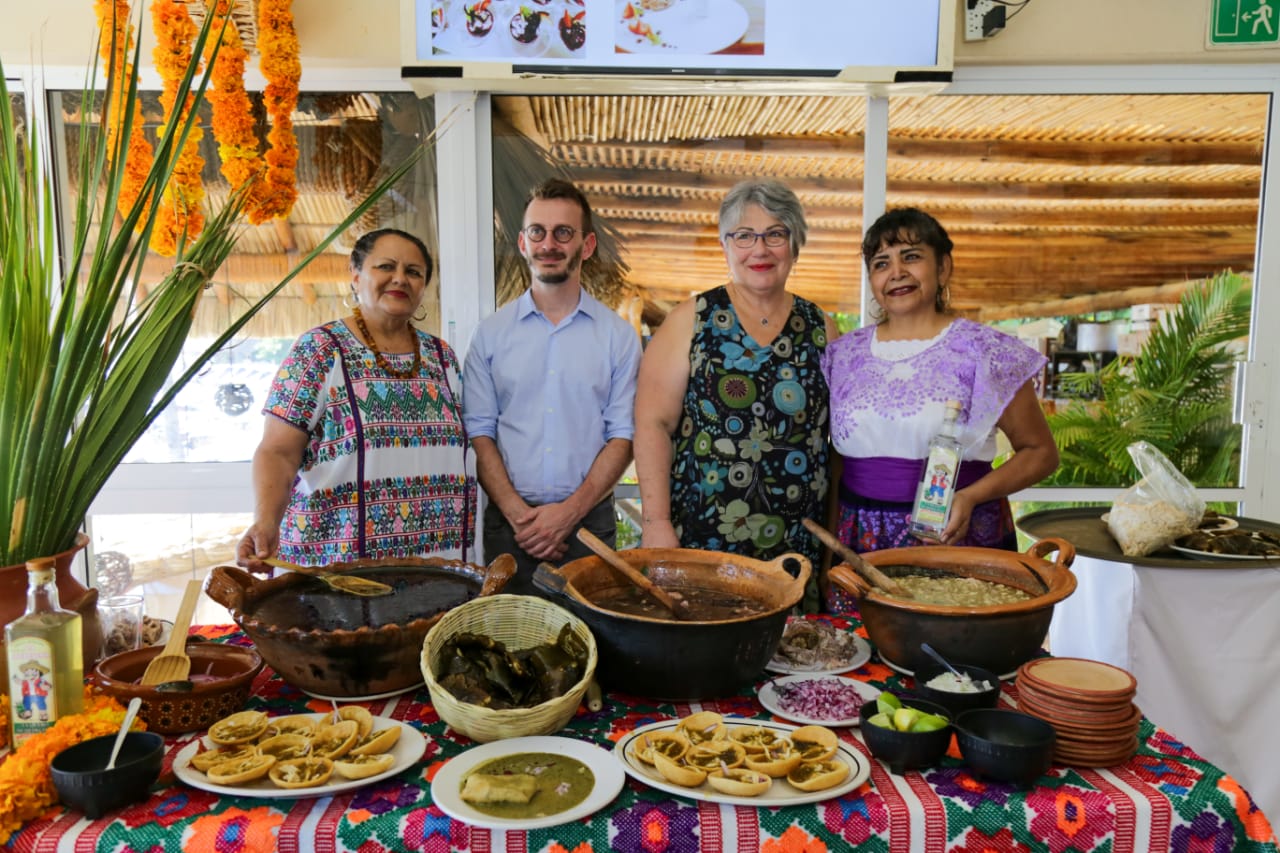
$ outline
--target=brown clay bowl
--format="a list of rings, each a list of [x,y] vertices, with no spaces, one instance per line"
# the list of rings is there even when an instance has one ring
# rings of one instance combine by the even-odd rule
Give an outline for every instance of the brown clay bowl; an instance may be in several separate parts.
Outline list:
[[[479,596],[498,593],[515,571],[515,561],[508,555],[501,555],[487,568],[459,561],[436,558],[407,558],[357,561],[326,566],[328,572],[350,574],[389,584],[395,592],[377,597],[361,597],[333,589],[315,576],[289,572],[264,581],[236,567],[222,566],[212,570],[206,588],[208,595],[228,609],[238,626],[248,635],[267,664],[285,681],[314,696],[341,698],[386,696],[407,690],[423,683],[419,660],[426,633],[449,609]]]
[[[262,657],[252,649],[218,643],[188,642],[184,650],[191,660],[191,674],[214,676],[214,681],[193,680],[189,691],[178,692],[137,684],[150,662],[163,651],[163,646],[150,646],[118,653],[99,661],[88,680],[98,690],[125,704],[136,696],[142,700],[138,716],[146,722],[149,731],[169,735],[202,730],[220,718],[244,709],[256,677],[265,665]]]
[[[630,582],[601,558],[592,556],[570,561],[553,574],[564,605],[589,626],[598,646],[599,660],[596,676],[601,684],[626,693],[648,698],[683,701],[730,695],[758,677],[778,647],[790,609],[801,600],[812,567],[801,555],[784,555],[769,563],[736,554],[690,549],[628,549],[618,554],[666,590],[697,588],[741,595],[760,604],[759,613],[712,621],[666,618],[615,612],[595,603]],[[538,571],[545,578],[551,574],[545,566]]]
[[[829,579],[858,598],[860,615],[871,642],[888,664],[913,671],[933,663],[920,647],[927,641],[946,659],[963,661],[1001,675],[1016,671],[1020,665],[1037,655],[1046,636],[1055,604],[1073,593],[1077,581],[1069,569],[1076,549],[1064,540],[1046,537],[1024,553],[977,547],[922,546],[863,553],[862,558],[890,577],[924,574],[970,577],[1014,587],[1032,595],[1029,599],[1012,603],[968,607],[928,604],[910,599],[892,597],[871,586],[846,563],[831,568]],[[1057,551],[1054,563],[1044,557]]]

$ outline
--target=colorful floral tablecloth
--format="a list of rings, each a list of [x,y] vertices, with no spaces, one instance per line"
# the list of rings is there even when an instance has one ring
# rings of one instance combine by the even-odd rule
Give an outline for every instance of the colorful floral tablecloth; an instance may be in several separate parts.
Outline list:
[[[606,809],[576,823],[529,831],[489,831],[452,820],[431,803],[431,781],[445,763],[472,745],[441,722],[424,690],[366,704],[373,713],[409,722],[428,736],[422,764],[390,779],[330,798],[279,800],[223,797],[182,785],[169,770],[173,757],[192,737],[171,738],[163,774],[147,800],[96,821],[58,808],[15,833],[7,848],[15,851],[226,853],[279,850],[288,853],[430,851],[585,853],[612,850],[634,853],[715,853],[738,850],[807,853],[854,848],[865,851],[969,851],[1165,851],[1219,853],[1280,851],[1270,824],[1240,785],[1168,733],[1143,720],[1138,753],[1124,765],[1103,770],[1056,767],[1027,791],[974,778],[954,751],[935,768],[896,776],[874,758],[870,782],[841,797],[821,803],[781,808],[722,806],[675,797],[629,778],[620,795]],[[700,705],[671,705],[609,692],[601,712],[580,711],[563,734],[609,747],[635,727],[705,709],[747,717],[770,718],[750,692]],[[328,703],[312,699],[264,669],[250,704],[274,714],[328,709]],[[849,675],[889,689],[902,686],[896,673],[874,661]],[[196,628],[206,638],[249,645],[233,626]],[[856,728],[840,730],[842,738],[869,757]],[[1016,699],[1016,685],[1005,684],[1004,702]]]

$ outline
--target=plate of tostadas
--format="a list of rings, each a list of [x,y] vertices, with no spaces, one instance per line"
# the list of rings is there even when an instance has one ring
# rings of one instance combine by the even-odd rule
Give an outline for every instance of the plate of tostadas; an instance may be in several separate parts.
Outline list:
[[[705,711],[689,717],[645,725],[619,739],[613,751],[628,775],[659,790],[695,800],[725,804],[774,807],[819,802],[840,796],[862,785],[871,775],[868,759],[822,726],[796,726],[770,721],[728,717]],[[723,762],[736,778],[724,780],[724,769],[713,770]],[[791,746],[801,746],[804,757],[796,761]],[[704,758],[709,772],[697,772]],[[778,749],[782,752],[762,753],[759,748]],[[752,749],[752,761],[746,761],[746,749]]]
[[[426,749],[426,738],[411,725],[394,719],[373,716],[359,705],[340,708],[337,721],[331,712],[294,714],[269,717],[262,711],[242,711],[215,722],[201,738],[183,748],[173,760],[174,775],[190,786],[214,793],[245,797],[294,798],[329,796],[390,777],[418,763]]]

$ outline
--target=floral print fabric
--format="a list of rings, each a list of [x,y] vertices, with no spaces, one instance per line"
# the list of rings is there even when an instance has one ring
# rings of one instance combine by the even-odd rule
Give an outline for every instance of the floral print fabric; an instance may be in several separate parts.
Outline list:
[[[415,378],[395,379],[378,368],[373,355],[340,320],[307,332],[294,345],[278,371],[263,410],[309,433],[302,463],[281,527],[279,558],[305,565],[324,565],[364,557],[376,558],[420,556],[461,557],[475,529],[475,475],[467,470],[466,443],[460,408],[460,379],[457,359],[449,346],[420,331],[422,366]],[[358,553],[360,536],[358,497],[363,489],[365,553]],[[387,355],[397,369],[409,367],[413,355]],[[364,477],[360,479],[358,440],[363,437]],[[355,400],[347,393],[349,377]]]
[[[787,552],[799,552],[816,561],[818,545],[801,525],[802,518],[821,518],[829,478],[826,431],[828,415],[827,386],[818,362],[827,341],[823,313],[813,304],[797,297],[784,327],[768,347],[758,344],[741,326],[725,286],[698,295],[690,355],[691,370],[680,423],[675,439],[671,502],[675,528],[683,547],[742,553],[765,561]]]

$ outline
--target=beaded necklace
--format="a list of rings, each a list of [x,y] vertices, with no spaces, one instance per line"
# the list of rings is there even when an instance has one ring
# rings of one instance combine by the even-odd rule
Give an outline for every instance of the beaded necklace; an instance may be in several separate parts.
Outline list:
[[[420,341],[417,331],[411,329],[414,349],[414,359],[412,364],[409,368],[402,370],[393,368],[384,354],[380,351],[363,318],[360,308],[356,306],[353,310],[354,319],[359,330],[364,337],[373,353],[377,366],[394,378],[405,379],[415,376],[419,371],[422,365]]]

